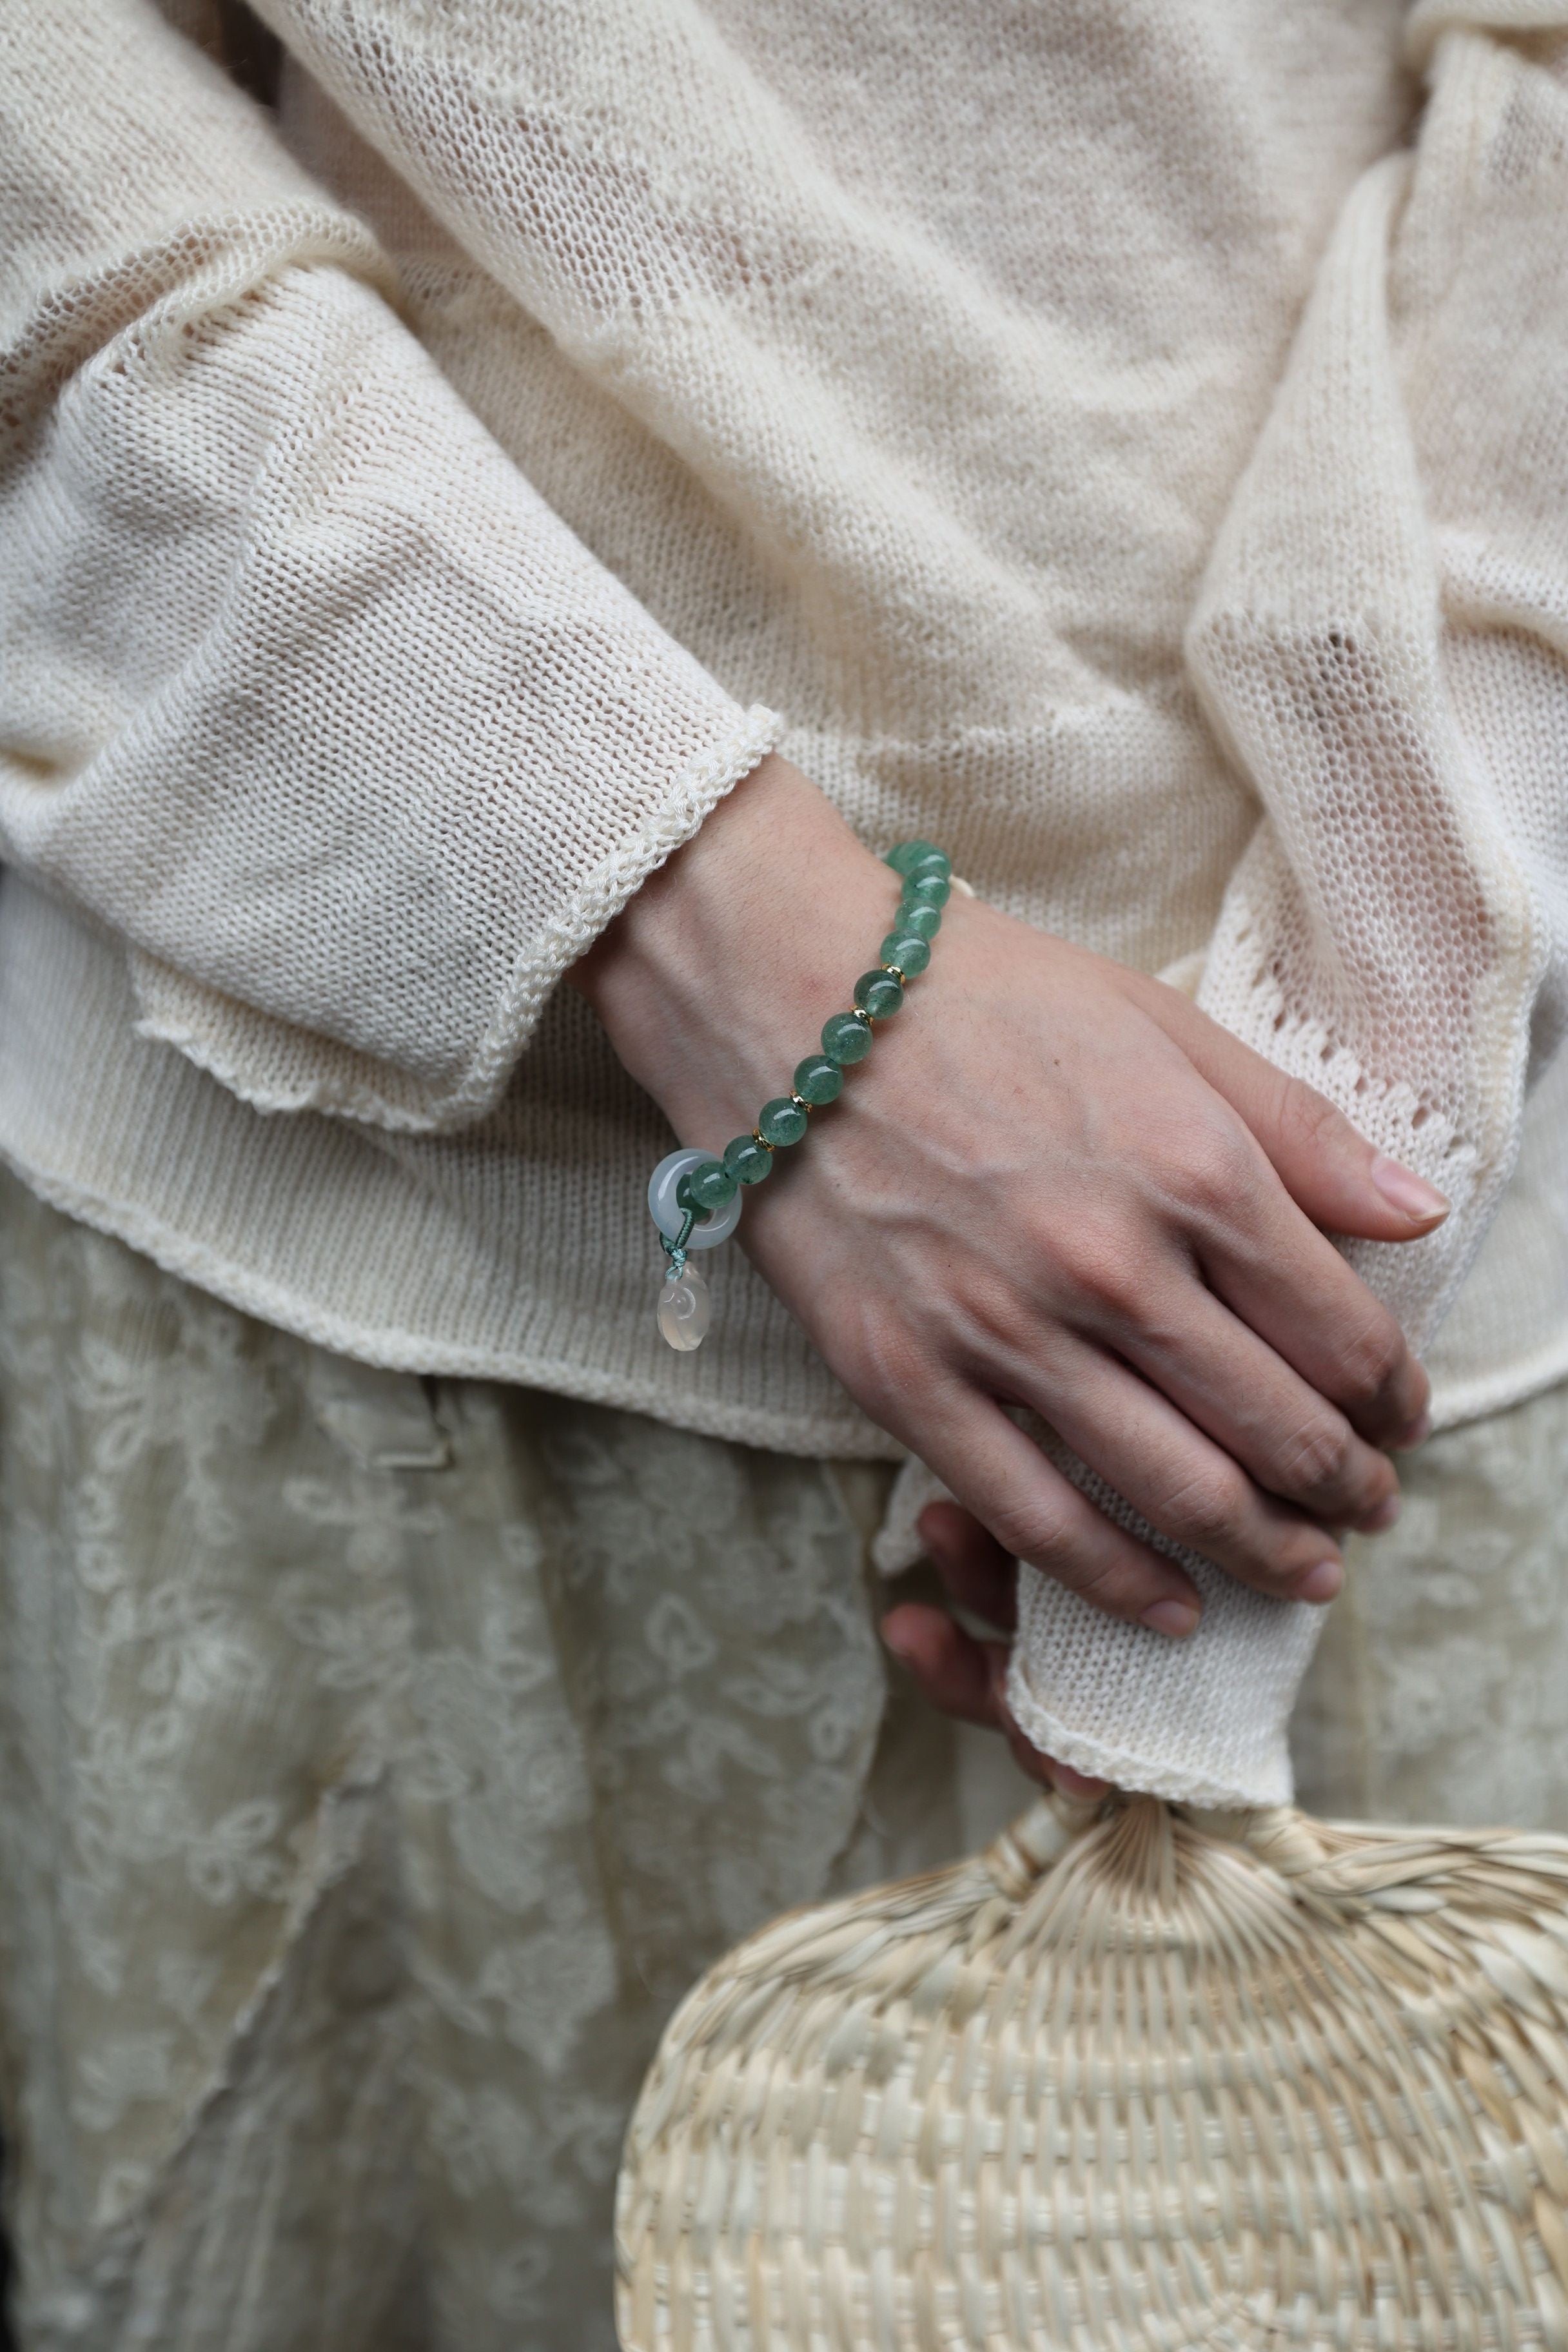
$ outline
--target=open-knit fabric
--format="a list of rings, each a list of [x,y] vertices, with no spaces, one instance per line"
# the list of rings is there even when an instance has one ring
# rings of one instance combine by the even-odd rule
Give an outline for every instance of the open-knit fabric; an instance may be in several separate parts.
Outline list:
[[[1439,1234],[1363,1262],[1419,1339],[1430,1338],[1490,1226],[1485,1262],[1432,1352],[1444,1419],[1499,1406],[1568,1368],[1568,1150],[1548,1063],[1562,1015],[1568,598],[1568,77],[1560,6],[1106,0],[1015,11],[945,0],[904,16],[862,0],[606,0],[602,7],[263,0],[281,50],[276,121],[202,52],[200,8],[39,0],[0,22],[0,1150],[38,1192],[256,1313],[372,1362],[531,1381],[784,1450],[890,1454],[738,1253],[723,1253],[714,1338],[679,1361],[658,1340],[642,1182],[669,1137],[559,973],[775,738],[875,845],[925,833],[997,904],[1143,969],[1179,973],[1216,1017],[1321,1088],[1456,1202]],[[1207,1572],[1208,1622],[1179,1657],[1028,1578],[1015,1697],[1037,1736],[1140,1787],[1263,1800],[1281,1793],[1284,1714],[1311,1628]],[[736,971],[736,1012],[773,974]]]

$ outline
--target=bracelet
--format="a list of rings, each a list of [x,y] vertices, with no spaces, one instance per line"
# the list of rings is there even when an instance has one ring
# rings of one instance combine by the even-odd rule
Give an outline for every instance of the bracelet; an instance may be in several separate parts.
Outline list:
[[[648,1184],[648,1203],[667,1260],[657,1307],[658,1329],[673,1349],[689,1351],[700,1344],[710,1327],[711,1306],[708,1282],[689,1262],[689,1251],[711,1248],[729,1237],[739,1219],[743,1190],[767,1180],[775,1154],[803,1139],[813,1110],[833,1103],[843,1090],[845,1070],[862,1061],[870,1051],[875,1024],[900,1010],[907,982],[925,971],[952,888],[971,896],[967,885],[952,876],[950,857],[926,840],[897,844],[884,861],[902,877],[901,899],[893,925],[881,942],[879,965],[856,981],[852,1010],[831,1016],[821,1032],[821,1050],[796,1065],[790,1091],[763,1104],[753,1130],[733,1138],[720,1155],[689,1147],[661,1160]]]

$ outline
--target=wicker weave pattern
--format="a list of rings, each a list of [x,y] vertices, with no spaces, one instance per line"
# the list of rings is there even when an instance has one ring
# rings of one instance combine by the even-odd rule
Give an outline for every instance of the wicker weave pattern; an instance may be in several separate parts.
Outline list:
[[[1486,2352],[1568,2343],[1568,1841],[1500,1832],[1402,1832],[1318,1823],[1293,1811],[1201,1817],[1140,1797],[1100,1809],[1041,1802],[983,1858],[778,1922],[730,1956],[690,1995],[669,2027],[629,2133],[618,2206],[619,2325],[626,2352]]]

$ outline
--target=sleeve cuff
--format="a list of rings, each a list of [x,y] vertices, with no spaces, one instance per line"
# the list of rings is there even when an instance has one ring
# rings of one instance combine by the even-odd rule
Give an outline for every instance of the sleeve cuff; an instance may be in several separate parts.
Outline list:
[[[139,1010],[135,1034],[173,1046],[245,1101],[266,1113],[314,1110],[403,1132],[437,1132],[460,1128],[487,1115],[503,1091],[552,989],[655,871],[694,835],[712,809],[774,748],[782,723],[776,713],[756,705],[676,781],[550,919],[522,941],[505,984],[492,1003],[468,1061],[448,1085],[434,1082],[256,1008],[138,949],[130,950],[130,974]]]

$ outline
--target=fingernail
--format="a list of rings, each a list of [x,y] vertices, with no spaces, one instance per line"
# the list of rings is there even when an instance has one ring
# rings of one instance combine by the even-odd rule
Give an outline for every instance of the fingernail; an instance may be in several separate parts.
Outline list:
[[[1059,1792],[1069,1796],[1087,1799],[1100,1797],[1106,1793],[1109,1784],[1103,1780],[1084,1776],[1072,1769],[1053,1759],[1049,1759],[1048,1767],[1054,1786]]]
[[[1408,1450],[1425,1442],[1431,1433],[1432,1423],[1430,1410],[1425,1410],[1413,1423],[1392,1442],[1392,1449],[1398,1451]]]
[[[898,1634],[889,1634],[885,1625],[879,1626],[879,1632],[884,1645],[900,1663],[907,1667],[910,1664],[911,1653]]]
[[[1174,1599],[1164,1599],[1151,1605],[1142,1614],[1141,1622],[1169,1638],[1184,1640],[1194,1631],[1200,1620],[1200,1610],[1193,1604]]]
[[[1397,1492],[1388,1497],[1372,1512],[1356,1522],[1357,1531],[1366,1534],[1373,1534],[1389,1529],[1399,1518],[1403,1506],[1403,1497]]]
[[[1451,1204],[1439,1191],[1405,1166],[1384,1154],[1377,1154],[1370,1168],[1371,1180],[1385,1199],[1415,1223],[1431,1223],[1447,1214]]]
[[[916,1531],[927,1553],[934,1559],[945,1558],[951,1548],[947,1540],[942,1521],[939,1517],[931,1523],[929,1516],[932,1507],[927,1506],[925,1510],[916,1517]]]
[[[1313,1604],[1321,1605],[1332,1600],[1342,1589],[1344,1572],[1342,1564],[1336,1559],[1327,1559],[1315,1566],[1297,1587],[1297,1598]]]

